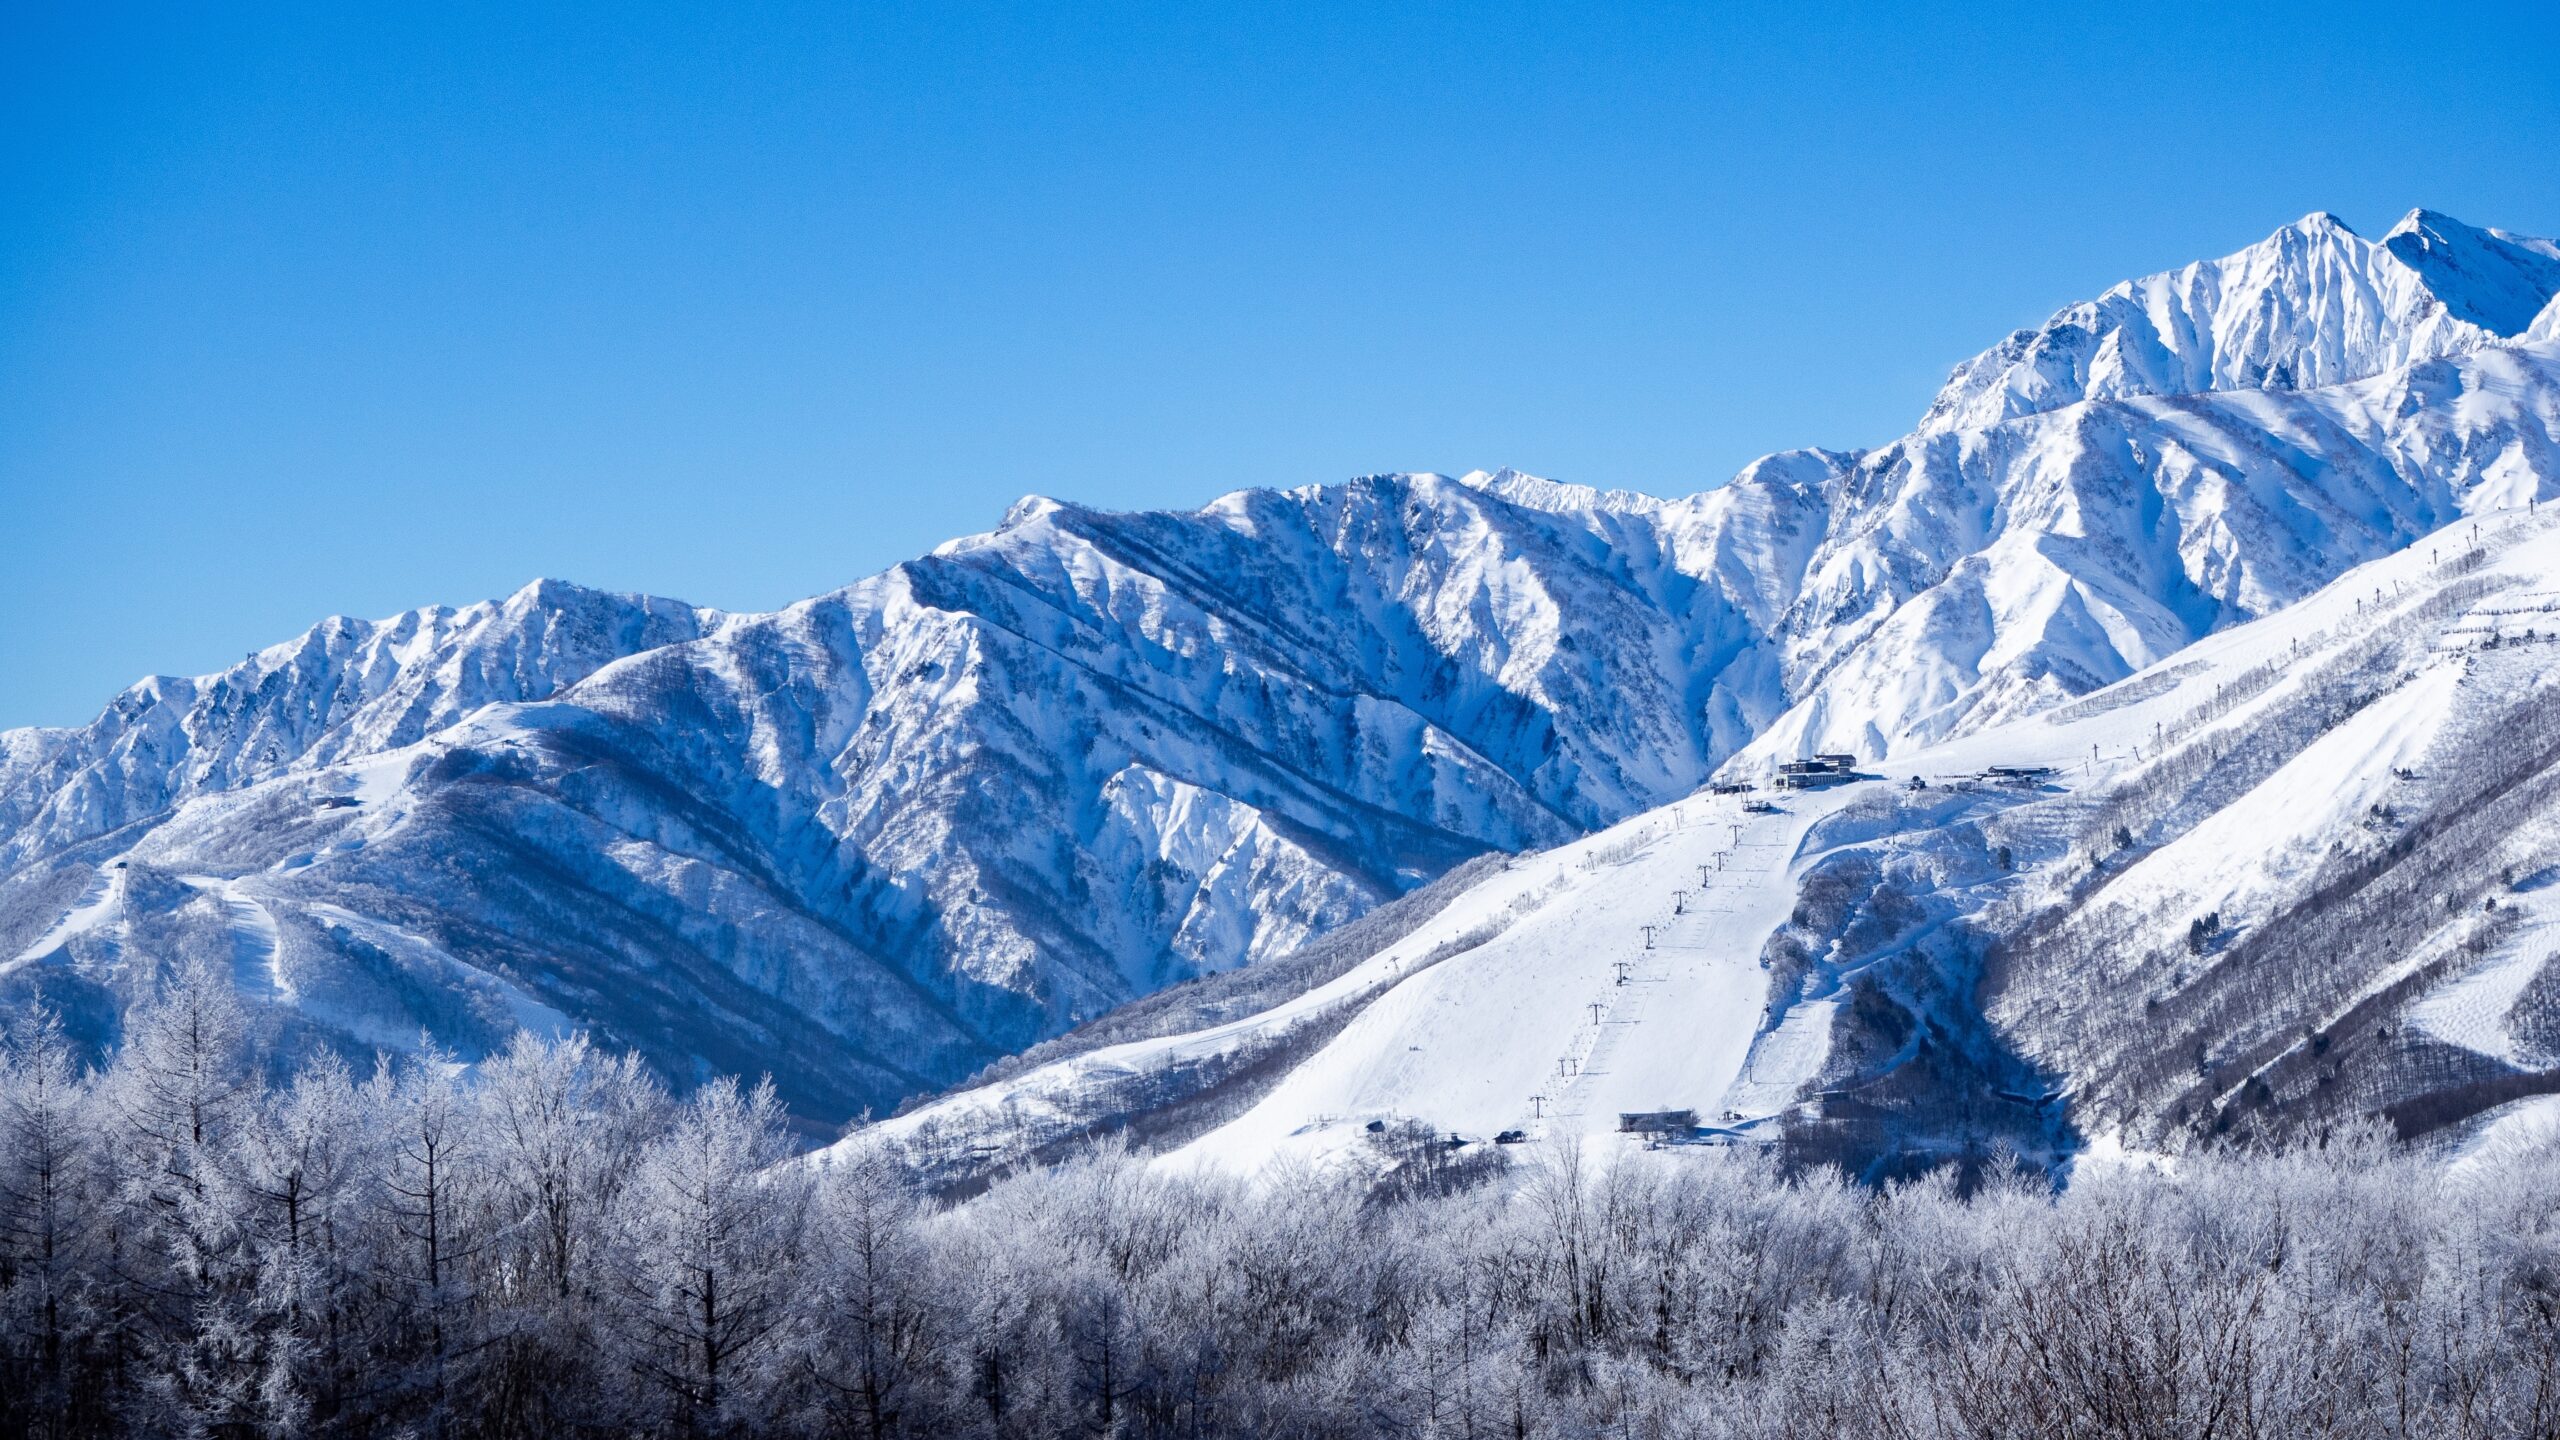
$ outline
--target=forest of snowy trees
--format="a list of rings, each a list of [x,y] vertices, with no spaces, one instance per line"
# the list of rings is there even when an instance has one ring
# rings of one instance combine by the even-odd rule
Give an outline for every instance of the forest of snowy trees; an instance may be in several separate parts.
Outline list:
[[[1723,1152],[1639,1153],[1608,1167],[1565,1147],[1510,1165],[1455,1165],[1423,1145],[1379,1152],[1386,1178],[1279,1174],[1255,1186],[1175,1177],[1111,1152],[1008,1180],[960,1205],[926,1201],[891,1161],[796,1165],[770,1092],[721,1082],[674,1101],[628,1058],[532,1036],[467,1073],[428,1055],[357,1073],[330,1059],[270,1081],[222,980],[195,973],[136,1016],[112,1065],[91,1074],[41,1015],[18,1023],[0,1060],[0,1425],[13,1435],[476,1436],[665,1435],[1667,1437],[2458,1437],[2560,1434],[2560,1160],[2544,1154],[2454,1171],[2361,1134],[2299,1152],[2191,1158],[2166,1175],[2126,1168],[2086,1174],[2065,1191],[1997,1166],[1967,1195],[1948,1178],[1875,1192]]]

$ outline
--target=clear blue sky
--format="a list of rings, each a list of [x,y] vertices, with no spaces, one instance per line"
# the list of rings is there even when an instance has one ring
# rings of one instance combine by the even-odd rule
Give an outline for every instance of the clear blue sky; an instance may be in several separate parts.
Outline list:
[[[994,519],[1034,490],[1110,507],[1195,505],[1229,488],[1506,464],[1600,485],[1692,491],[1775,447],[1875,444],[1904,430],[1953,361],[2115,279],[2235,248],[2316,207],[2374,234],[2415,203],[2504,227],[2560,234],[2560,27],[2551,4],[1952,7],[1943,20],[1892,7],[1511,5],[1163,6],[480,4],[123,8],[22,2],[0,9],[0,724],[78,722],[139,675],[213,670],[322,618],[501,595],[538,574],[760,609],[843,583]]]

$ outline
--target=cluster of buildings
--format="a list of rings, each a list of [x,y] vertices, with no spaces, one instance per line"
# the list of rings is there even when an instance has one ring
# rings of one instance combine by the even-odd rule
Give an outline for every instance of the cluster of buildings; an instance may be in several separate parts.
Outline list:
[[[1854,769],[1855,758],[1852,754],[1818,754],[1805,760],[1783,762],[1779,765],[1776,786],[1781,790],[1822,788],[1862,778]]]

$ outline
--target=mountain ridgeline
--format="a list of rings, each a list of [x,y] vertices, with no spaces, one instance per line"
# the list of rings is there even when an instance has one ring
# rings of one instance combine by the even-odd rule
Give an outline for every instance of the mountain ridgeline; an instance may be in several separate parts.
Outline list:
[[[1869,452],[1787,451],[1685,499],[1592,490],[1511,472],[1384,475],[1293,491],[1237,491],[1191,513],[1110,513],[1033,497],[988,532],[773,614],[743,615],[542,581],[498,603],[323,625],[211,677],[145,680],[81,728],[0,732],[0,984],[11,1007],[41,996],[96,1043],[180,961],[218,964],[285,1049],[441,1046],[475,1060],[520,1028],[588,1028],[681,1082],[764,1072],[815,1130],[941,1087],[1139,996],[1288,953],[1481,855],[1556,847],[1782,757],[1837,751],[1872,760],[1964,740],[2116,683],[2475,514],[2551,495],[2560,473],[2560,246],[2416,211],[2376,242],[2316,214],[2234,255],[2119,285],[1961,364],[1911,435]],[[2020,1028],[2030,1050],[2068,1025],[2042,1014]]]

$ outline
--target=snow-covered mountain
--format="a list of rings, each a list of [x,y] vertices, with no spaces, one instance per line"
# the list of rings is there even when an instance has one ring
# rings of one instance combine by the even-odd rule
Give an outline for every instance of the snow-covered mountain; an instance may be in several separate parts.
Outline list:
[[[1241,492],[1192,515],[1115,515],[1028,501],[998,530],[772,616],[702,617],[654,602],[536,588],[502,608],[514,612],[554,594],[615,613],[682,615],[678,633],[497,668],[512,684],[425,733],[385,725],[371,744],[269,722],[256,696],[319,715],[340,660],[296,670],[286,656],[334,653],[324,638],[405,632],[337,623],[212,682],[148,682],[92,728],[34,736],[13,749],[11,929],[0,937],[19,983],[64,988],[63,1005],[103,1016],[135,975],[120,957],[188,942],[255,955],[286,1020],[376,1043],[421,1024],[468,1052],[491,1044],[526,999],[604,1028],[677,1072],[774,1067],[803,1111],[833,1120],[961,1076],[989,1059],[1170,981],[1276,954],[1487,849],[1547,845],[1693,785],[1773,712],[1718,687],[1730,660],[1771,617],[1764,579],[1812,541],[1787,492],[1744,486],[1685,502],[1617,501],[1508,476],[1404,476],[1287,493]],[[458,686],[385,675],[339,713],[407,715]],[[188,756],[236,753],[279,729],[289,734],[226,786],[193,782]]]
[[[1622,1113],[1692,1110],[1722,1144],[1774,1143],[1873,1175],[2003,1143],[2031,1156],[2179,1151],[2211,1137],[2296,1140],[2372,1115],[2426,1140],[2552,1120],[2560,1091],[2560,969],[2553,948],[2560,861],[2560,509],[2506,510],[2353,572],[2285,612],[2205,640],[2175,659],[2057,710],[1875,763],[1834,789],[1691,797],[1438,891],[1409,923],[1342,939],[1357,951],[1244,1012],[1175,991],[1145,1025],[1124,1022],[844,1141],[846,1150],[892,1144],[954,1183],[1107,1133],[1134,1133],[1179,1168],[1378,1163],[1372,1128],[1617,1144]]]
[[[1914,434],[1875,451],[1772,455],[1719,489],[1671,501],[1502,473],[1379,476],[1308,490],[1236,492],[1192,513],[1115,514],[1030,498],[993,531],[772,615],[738,616],[543,582],[501,604],[326,625],[212,678],[144,681],[85,728],[0,733],[0,985],[45,993],[104,1035],[155,959],[198,946],[228,957],[277,1022],[327,1044],[409,1043],[422,1029],[469,1056],[525,1020],[593,1025],[678,1075],[769,1069],[819,1124],[892,1103],[1163,986],[1282,955],[1479,854],[1563,845],[1783,753],[1899,754],[1981,733],[2116,682],[2474,514],[2548,493],[2560,476],[2560,247],[2417,212],[2377,244],[2317,215],[2231,257],[2122,285],[1962,365]]]
[[[2480,507],[2518,503],[2560,475],[2555,357],[2534,326],[2560,324],[2560,246],[2414,211],[2377,245],[2318,213],[2235,255],[2122,284],[1960,365],[1914,434],[1846,462],[1823,484],[1827,531],[1780,631],[1789,714],[1760,740],[1762,752],[1839,749],[1870,755],[1968,732],[2121,678],[2219,629],[2282,608],[2354,564],[2384,555]]]

